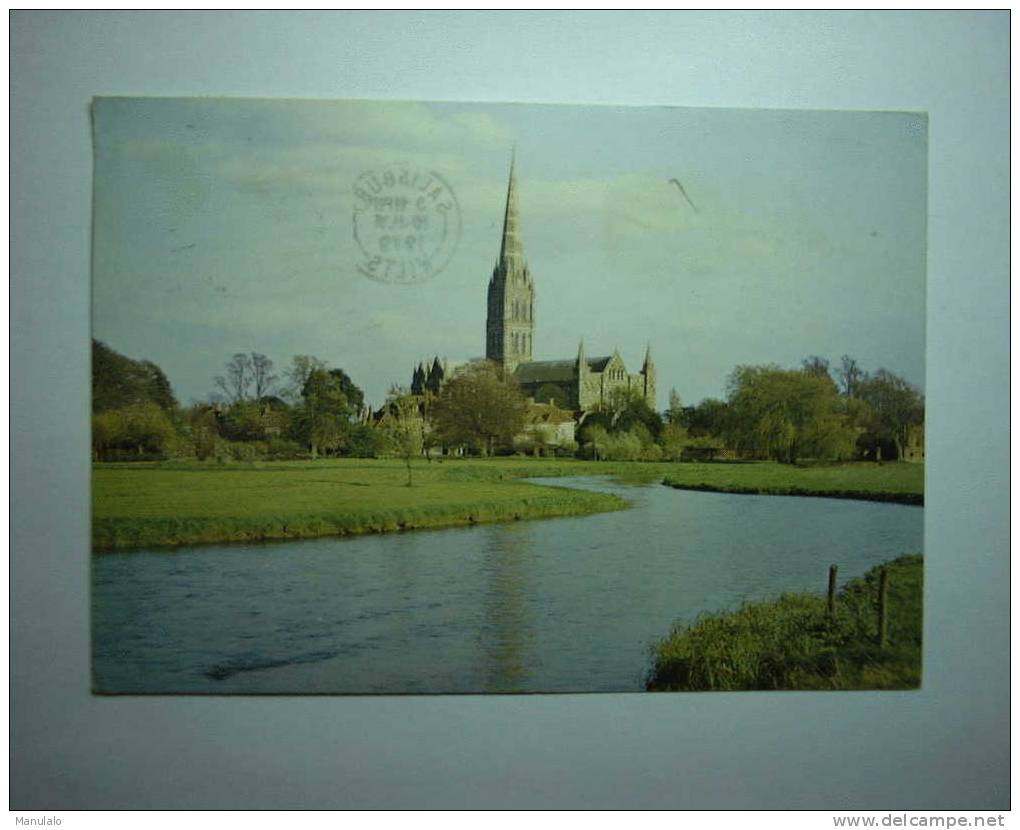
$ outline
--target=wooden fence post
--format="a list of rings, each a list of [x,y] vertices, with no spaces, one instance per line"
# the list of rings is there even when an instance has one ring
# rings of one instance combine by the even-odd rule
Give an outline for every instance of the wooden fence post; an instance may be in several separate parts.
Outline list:
[[[835,616],[835,603],[838,565],[832,564],[829,569],[828,588],[828,614],[831,618]]]
[[[879,645],[883,647],[887,644],[888,636],[888,569],[883,567],[880,573],[878,608],[879,619],[878,624]]]

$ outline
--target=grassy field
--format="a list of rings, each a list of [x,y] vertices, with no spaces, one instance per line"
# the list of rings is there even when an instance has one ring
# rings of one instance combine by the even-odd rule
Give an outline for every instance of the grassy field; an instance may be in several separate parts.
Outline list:
[[[835,620],[828,617],[825,597],[799,594],[785,595],[772,602],[749,604],[736,611],[703,617],[692,625],[679,627],[656,647],[654,665],[646,687],[653,691],[812,689],[912,689],[920,686],[921,668],[923,560],[919,555],[906,555],[888,563],[888,641],[884,648],[878,645],[877,595],[880,566],[870,570],[862,579],[850,581],[838,596]]]
[[[802,467],[764,462],[748,464],[672,464],[663,483],[679,489],[703,490],[742,493],[841,498],[923,504],[924,466],[919,464],[897,463],[878,464],[860,463]]]
[[[296,538],[381,532],[590,513],[624,508],[628,504],[615,496],[527,484],[491,465],[449,462],[415,465],[413,487],[406,486],[406,470],[402,462],[382,460],[351,460],[260,464],[231,467],[204,465],[96,465],[93,472],[93,545],[96,549]]]
[[[846,465],[828,468],[798,468],[774,464],[677,464],[642,462],[588,462],[565,459],[506,458],[447,460],[414,464],[414,487],[405,487],[406,471],[401,461],[352,459],[222,465],[196,462],[96,464],[93,469],[93,547],[98,550],[168,545],[297,538],[379,532],[592,513],[623,508],[628,504],[616,496],[528,484],[525,477],[602,474],[633,482],[670,480],[713,489],[760,492],[772,487],[829,486],[840,492],[858,488],[873,493],[920,494],[924,469],[915,465]]]

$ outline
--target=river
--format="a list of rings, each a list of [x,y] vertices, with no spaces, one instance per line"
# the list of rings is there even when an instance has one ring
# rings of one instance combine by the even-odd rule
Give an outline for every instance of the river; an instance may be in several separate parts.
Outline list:
[[[902,505],[845,500],[690,492],[657,485],[631,485],[595,478],[571,478],[554,483],[620,494],[635,504],[631,510],[589,516],[382,535],[96,554],[92,564],[93,675],[97,693],[444,693],[641,691],[653,642],[668,633],[672,623],[787,591],[824,591],[829,563],[838,563],[841,584],[881,562],[922,548],[923,508]]]

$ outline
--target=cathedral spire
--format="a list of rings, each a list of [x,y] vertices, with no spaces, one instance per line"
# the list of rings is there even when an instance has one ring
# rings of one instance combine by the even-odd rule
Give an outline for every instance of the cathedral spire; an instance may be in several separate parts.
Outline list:
[[[523,266],[523,252],[519,230],[519,215],[515,166],[515,159],[516,145],[512,151],[500,255],[500,265],[507,271]]]
[[[535,323],[535,289],[524,258],[519,223],[519,214],[514,150],[511,159],[502,236],[499,255],[488,286],[488,311],[486,325],[486,358],[501,366],[505,374],[512,374],[520,364],[530,362],[533,354]]]
[[[642,372],[646,372],[652,365],[652,359],[650,347],[650,344],[646,344],[646,352],[642,369]]]

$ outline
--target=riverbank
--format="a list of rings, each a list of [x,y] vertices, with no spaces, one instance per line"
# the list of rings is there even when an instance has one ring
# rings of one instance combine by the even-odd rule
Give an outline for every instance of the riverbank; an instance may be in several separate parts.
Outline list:
[[[860,463],[802,467],[782,464],[755,463],[751,464],[673,464],[663,480],[663,484],[678,489],[746,494],[819,497],[899,503],[913,505],[924,505],[924,465],[901,463],[876,464]]]
[[[93,507],[92,540],[94,550],[278,540],[377,533],[578,515],[624,509],[629,503],[613,495],[525,483],[495,468],[447,463],[415,466],[413,487],[406,486],[407,472],[401,461],[359,460],[238,466],[172,465],[96,465],[93,471]]]
[[[690,625],[678,627],[655,648],[654,663],[646,687],[651,691],[765,690],[793,689],[812,690],[914,689],[920,686],[921,668],[923,558],[918,555],[906,555],[868,571],[862,578],[849,582],[838,595],[835,619],[828,617],[826,599],[820,595],[786,594],[774,601],[746,605],[736,611],[706,616]],[[888,571],[888,641],[883,647],[878,641],[877,597],[881,568]]]
[[[841,465],[830,468],[797,468],[774,464],[679,464],[648,462],[594,462],[569,459],[446,459],[413,464],[414,486],[406,487],[406,469],[400,460],[355,459],[225,465],[202,462],[95,464],[92,477],[93,506],[92,543],[95,550],[306,538],[333,535],[349,535],[589,514],[627,508],[627,502],[619,496],[529,483],[524,478],[603,475],[634,483],[670,480],[720,489],[742,486],[756,493],[785,481],[785,486],[801,486],[804,474],[813,475],[816,489],[820,473],[827,470],[832,491],[854,488],[867,493],[920,494],[924,470],[914,465]]]

